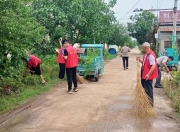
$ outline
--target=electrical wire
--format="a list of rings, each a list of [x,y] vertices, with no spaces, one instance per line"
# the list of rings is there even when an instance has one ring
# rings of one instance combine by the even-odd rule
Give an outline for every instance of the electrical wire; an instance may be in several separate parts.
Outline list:
[[[156,0],[153,0],[152,3],[152,9],[154,5],[154,1]]]
[[[159,3],[159,7],[160,9],[163,4],[164,4],[164,0],[161,0]]]
[[[126,15],[130,13],[133,8],[141,1],[139,0],[134,4],[136,5],[132,5],[134,6],[124,15],[121,19],[118,20],[122,20]]]

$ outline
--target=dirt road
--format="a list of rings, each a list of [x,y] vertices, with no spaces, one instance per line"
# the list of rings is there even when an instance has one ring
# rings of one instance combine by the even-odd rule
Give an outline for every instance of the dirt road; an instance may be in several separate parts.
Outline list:
[[[131,103],[132,93],[135,87],[136,81],[136,65],[135,56],[139,53],[138,49],[133,49],[130,55],[130,64],[129,69],[124,71],[122,67],[122,62],[121,58],[116,58],[108,62],[105,66],[105,70],[104,74],[100,76],[99,82],[91,82],[88,84],[79,85],[80,91],[71,95],[66,93],[66,83],[61,84],[42,95],[38,96],[35,101],[31,103],[31,107],[11,117],[0,125],[0,132],[180,132],[180,126],[175,119],[176,115],[174,111],[168,98],[163,93],[162,89],[154,89],[155,95],[155,109],[157,112],[157,117],[152,119],[146,119],[146,120],[134,118],[127,113],[131,108]]]

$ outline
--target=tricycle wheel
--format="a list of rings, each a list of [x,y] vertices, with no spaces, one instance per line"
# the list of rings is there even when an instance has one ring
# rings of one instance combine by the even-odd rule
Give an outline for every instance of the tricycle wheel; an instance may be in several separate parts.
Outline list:
[[[99,80],[99,72],[96,77],[95,75],[95,81],[98,82]]]

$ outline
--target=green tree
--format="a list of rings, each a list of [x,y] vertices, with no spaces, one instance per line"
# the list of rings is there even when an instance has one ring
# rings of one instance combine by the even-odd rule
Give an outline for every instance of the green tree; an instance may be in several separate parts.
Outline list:
[[[85,43],[94,43],[92,42],[100,43],[104,42],[104,40],[108,38],[110,25],[115,21],[114,13],[111,9],[116,2],[116,0],[112,0],[108,5],[101,0],[56,0],[50,1],[38,0],[34,0],[32,4],[33,9],[34,13],[33,13],[39,23],[46,27],[46,31],[48,36],[50,37],[49,42],[45,41],[39,46],[46,45],[43,47],[57,47],[59,44],[59,39],[60,37],[64,38],[68,38],[72,43],[76,42]]]
[[[110,29],[111,29],[109,37],[107,43],[110,44],[115,44],[119,46],[123,46],[124,43],[131,43],[131,39],[128,33],[128,29],[126,25],[118,23],[114,23],[116,24],[111,25]]]
[[[132,36],[132,37],[137,39],[138,43],[141,44],[146,41],[147,41],[146,36],[149,30],[150,31],[152,29],[157,19],[155,15],[154,14],[150,12],[145,11],[141,13],[137,15],[137,14],[133,16],[132,16],[129,18],[133,21],[130,23],[128,23],[128,31],[130,32],[130,36]]]
[[[0,9],[1,7],[0,14],[0,37],[1,35],[0,42],[0,74],[3,76],[10,76],[12,75],[12,71],[18,71],[18,65],[19,67],[21,63],[21,57],[25,54],[25,50],[26,50],[34,43],[39,43],[42,39],[41,35],[44,31],[44,29],[41,25],[37,23],[35,18],[31,17],[31,9],[28,5],[28,2],[26,2],[22,0],[1,0],[0,3]],[[7,58],[8,54],[11,54],[11,58]]]

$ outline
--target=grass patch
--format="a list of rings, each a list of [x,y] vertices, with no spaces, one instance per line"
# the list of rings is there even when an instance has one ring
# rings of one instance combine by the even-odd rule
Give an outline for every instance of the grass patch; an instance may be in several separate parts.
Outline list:
[[[27,101],[33,97],[35,97],[35,96],[40,94],[48,90],[52,87],[58,84],[60,80],[56,79],[54,80],[50,83],[46,83],[46,85],[45,86],[39,85],[33,86],[29,86],[23,89],[20,90],[22,91],[16,94],[10,95],[6,95],[2,94],[0,97],[0,114],[1,114],[7,111],[11,110],[15,108],[19,105],[26,102]]]
[[[180,117],[180,88],[177,82],[176,81],[171,79],[171,80],[167,78],[166,78],[162,81],[164,88],[164,89],[169,98],[171,99],[175,107],[176,111]]]
[[[116,57],[116,55],[108,54],[109,55],[105,56],[105,60],[110,60]]]

